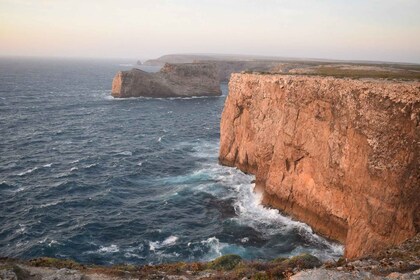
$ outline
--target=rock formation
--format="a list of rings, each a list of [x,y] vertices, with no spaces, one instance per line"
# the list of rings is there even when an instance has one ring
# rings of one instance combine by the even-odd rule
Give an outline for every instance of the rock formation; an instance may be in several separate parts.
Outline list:
[[[176,97],[199,96],[216,96],[221,95],[221,91],[217,72],[214,64],[202,63],[192,63],[190,64],[167,64],[157,73],[150,73],[137,69],[133,69],[129,71],[121,71],[117,73],[113,80],[112,87],[112,96],[118,98],[147,96],[148,97]]]
[[[346,247],[345,256],[352,259],[388,246],[398,244],[415,235],[420,229],[420,168],[419,164],[420,140],[420,81],[390,81],[375,79],[355,79],[297,75],[233,74],[229,84],[229,93],[222,116],[221,124],[220,163],[230,166],[235,166],[245,172],[256,174],[256,187],[263,190],[265,203],[277,208],[310,225],[319,233],[344,243]]]

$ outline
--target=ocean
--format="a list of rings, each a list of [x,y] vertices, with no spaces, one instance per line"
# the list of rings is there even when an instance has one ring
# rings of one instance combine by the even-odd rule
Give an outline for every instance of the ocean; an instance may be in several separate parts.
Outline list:
[[[218,165],[219,123],[228,85],[221,84],[223,97],[153,99],[149,98],[113,99],[110,95],[112,79],[118,70],[127,70],[136,66],[127,61],[23,58],[0,58],[0,256],[28,259],[42,256],[72,259],[82,263],[107,265],[120,263],[151,264],[181,261],[207,261],[225,254],[238,254],[246,259],[268,260],[308,252],[324,260],[341,257],[344,248],[314,233],[309,226],[283,215],[276,210],[263,207],[260,203],[260,196],[253,192],[252,177],[236,169]],[[147,72],[156,68],[146,67]]]

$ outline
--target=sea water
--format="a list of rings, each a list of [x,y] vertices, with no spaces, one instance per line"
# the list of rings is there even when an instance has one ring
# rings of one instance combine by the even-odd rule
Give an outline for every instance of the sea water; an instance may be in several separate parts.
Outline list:
[[[338,258],[343,252],[343,247],[316,235],[308,225],[294,220],[260,204],[260,196],[253,192],[252,176],[246,175],[236,169],[218,165],[219,124],[225,98],[228,93],[226,84],[221,85],[223,97],[153,99],[149,98],[114,99],[110,96],[111,80],[118,70],[127,70],[134,67],[125,61],[17,58],[1,58],[0,66],[0,255],[26,259],[43,256],[73,259],[82,263],[99,264],[127,263],[142,264],[182,261],[208,261],[224,254],[238,254],[247,259],[269,260],[281,256],[285,257],[307,252],[324,259]],[[146,66],[145,71],[157,70]]]

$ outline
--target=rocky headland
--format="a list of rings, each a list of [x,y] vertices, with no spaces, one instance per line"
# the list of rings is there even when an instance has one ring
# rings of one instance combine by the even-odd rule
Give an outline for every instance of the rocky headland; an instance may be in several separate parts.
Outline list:
[[[417,64],[404,64],[376,62],[360,62],[314,59],[302,59],[278,57],[251,56],[243,55],[216,55],[206,54],[202,55],[186,54],[171,54],[162,56],[158,58],[145,61],[143,65],[154,66],[162,66],[168,63],[172,64],[193,63],[207,63],[214,64],[219,77],[220,82],[228,82],[232,73],[245,71],[248,72],[258,72],[281,73],[315,75],[349,77],[401,78],[420,79],[420,66]]]
[[[136,68],[129,71],[121,71],[117,73],[112,82],[112,96],[116,98],[139,97],[178,97],[201,96],[217,96],[221,95],[220,85],[217,70],[213,64],[203,63],[177,64],[170,64],[166,63],[158,73],[149,73]]]
[[[397,245],[414,236],[420,231],[420,168],[419,164],[420,138],[420,82],[376,79],[358,79],[301,75],[244,73],[232,75],[229,85],[229,92],[222,115],[220,152],[219,159],[222,164],[237,167],[245,172],[256,175],[256,187],[264,193],[264,202],[312,226],[317,232],[346,244],[345,256],[350,259],[363,256],[393,245]]]

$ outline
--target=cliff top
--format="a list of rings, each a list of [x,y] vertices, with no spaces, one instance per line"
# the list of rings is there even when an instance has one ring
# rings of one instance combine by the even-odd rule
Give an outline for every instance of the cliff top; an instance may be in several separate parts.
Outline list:
[[[290,74],[294,75],[299,74],[306,75],[329,76],[340,78],[344,78],[361,79],[365,78],[380,79],[389,79],[412,80],[420,80],[420,65],[394,64],[377,64],[373,65],[365,64],[326,64],[310,65],[312,64],[297,65],[289,70],[290,64],[286,63],[284,64],[280,64],[269,71],[265,72],[258,72],[261,74]]]
[[[370,76],[371,77],[361,76],[356,78],[355,76],[333,75],[323,75],[316,73],[285,73],[263,72],[254,72],[250,73],[246,72],[232,74],[231,79],[241,79],[241,77],[245,77],[252,78],[259,81],[261,74],[272,79],[273,83],[278,83],[282,81],[286,85],[295,82],[308,82],[313,84],[313,86],[332,87],[337,91],[346,92],[350,93],[353,89],[357,89],[366,94],[371,94],[378,95],[383,98],[388,98],[397,103],[411,104],[420,103],[420,79],[404,79],[390,78],[386,79]]]

